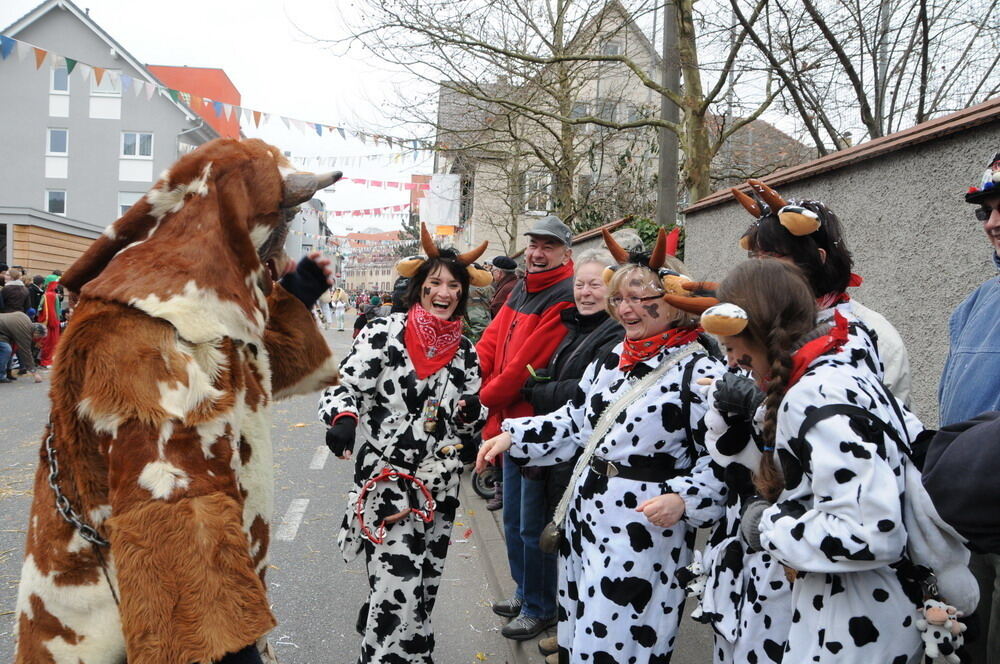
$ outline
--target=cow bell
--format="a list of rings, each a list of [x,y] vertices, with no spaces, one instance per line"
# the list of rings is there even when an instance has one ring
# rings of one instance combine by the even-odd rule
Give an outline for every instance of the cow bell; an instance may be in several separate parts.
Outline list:
[[[293,207],[311,199],[316,192],[332,185],[342,177],[342,171],[332,171],[327,173],[317,174],[305,172],[297,172],[287,175],[283,181],[283,198],[281,208]]]

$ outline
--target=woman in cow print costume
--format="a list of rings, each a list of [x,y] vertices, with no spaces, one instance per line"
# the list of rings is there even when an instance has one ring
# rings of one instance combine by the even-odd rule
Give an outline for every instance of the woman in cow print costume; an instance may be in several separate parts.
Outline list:
[[[708,579],[702,603],[703,619],[715,629],[714,661],[718,663],[780,661],[792,614],[789,583],[769,552],[747,552],[738,532],[745,501],[755,496],[751,475],[757,472],[761,457],[764,392],[747,375],[749,357],[727,350],[732,371],[707,390],[706,446],[726,479],[726,513],[713,530],[703,557]],[[896,389],[909,390],[904,349],[896,331],[879,316],[879,337],[856,314],[855,303],[844,291],[861,280],[851,273],[852,261],[837,216],[822,203],[813,201],[790,203],[765,184],[750,179],[749,196],[736,188],[731,192],[755,218],[739,242],[753,257],[777,259],[797,265],[804,273],[816,299],[817,323],[832,322],[836,311],[848,322],[848,339],[842,351],[858,369],[866,369]],[[887,350],[895,359],[888,377],[878,351]]]
[[[915,625],[919,592],[896,571],[909,537],[902,520],[903,466],[909,462],[887,432],[879,429],[870,418],[848,412],[854,406],[881,421],[901,440],[913,439],[923,426],[901,407],[866,366],[859,365],[848,349],[848,321],[836,314],[833,324],[817,327],[815,298],[796,269],[778,261],[749,261],[735,268],[718,290],[719,299],[729,304],[708,310],[702,319],[707,329],[720,335],[728,349],[743,357],[755,378],[769,377],[762,432],[764,447],[754,480],[762,499],[749,503],[742,517],[739,531],[749,551],[765,551],[781,564],[792,580],[792,614],[784,658],[787,662],[872,662],[904,664],[920,650],[921,640]],[[808,414],[825,405],[845,409],[805,425]]]
[[[434,640],[430,617],[435,601],[457,507],[460,472],[465,461],[459,439],[477,434],[485,420],[476,394],[480,387],[479,361],[473,346],[460,332],[470,285],[489,284],[490,274],[471,266],[487,245],[461,255],[435,246],[424,228],[421,236],[428,258],[416,257],[399,262],[396,270],[411,279],[406,296],[409,311],[372,320],[363,330],[340,366],[341,384],[323,393],[318,414],[329,426],[326,443],[339,458],[351,457],[357,432],[360,436],[354,480],[338,543],[348,562],[364,549],[370,588],[369,598],[359,613],[357,628],[364,637],[358,662],[432,663]],[[370,483],[388,468],[412,476],[416,480],[395,476]],[[421,484],[429,491],[433,504],[429,504]]]
[[[605,240],[617,261],[631,261],[610,275],[609,302],[611,312],[625,327],[626,340],[587,369],[572,400],[551,414],[504,421],[504,433],[484,443],[476,465],[483,466],[507,448],[514,463],[543,466],[566,462],[596,436],[592,460],[574,472],[561,552],[567,559],[559,581],[560,620],[558,630],[560,661],[588,661],[600,664],[635,662],[666,663],[671,657],[685,593],[673,576],[676,569],[690,563],[696,528],[716,518],[722,497],[714,492],[717,480],[706,481],[710,461],[702,446],[704,406],[697,394],[697,379],[719,377],[724,367],[696,342],[701,331],[693,313],[702,311],[714,299],[695,296],[698,285],[670,270],[662,270],[666,236],[662,234],[652,255],[628,257],[606,233]],[[603,412],[627,404],[607,428],[601,426]],[[635,398],[618,403],[626,394]]]

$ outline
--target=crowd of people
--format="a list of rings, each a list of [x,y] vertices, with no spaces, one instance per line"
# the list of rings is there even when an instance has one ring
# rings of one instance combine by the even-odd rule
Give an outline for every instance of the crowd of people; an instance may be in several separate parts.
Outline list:
[[[338,542],[348,560],[364,550],[371,592],[356,621],[363,645],[358,662],[432,662],[434,641],[431,617],[455,513],[459,472],[473,458],[477,473],[499,463],[503,481],[491,506],[500,508],[514,594],[492,605],[507,639],[533,640],[555,625],[557,635],[538,642],[546,662],[669,662],[688,596],[695,602],[692,618],[713,627],[713,662],[917,662],[926,656],[985,663],[1000,658],[1000,585],[995,511],[951,485],[945,493],[921,483],[921,469],[946,467],[949,448],[909,410],[911,371],[904,342],[888,320],[852,299],[848,289],[860,285],[843,228],[831,206],[815,200],[788,200],[762,183],[750,180],[750,193],[733,192],[752,217],[743,235],[733,237],[749,255],[718,283],[692,281],[684,264],[668,251],[664,232],[649,250],[634,233],[604,234],[606,248],[573,254],[571,230],[555,215],[540,219],[528,230],[521,277],[514,259],[500,255],[487,266],[476,264],[486,245],[465,254],[437,247],[424,231],[421,256],[399,262],[404,296],[372,296],[363,307],[386,309],[362,321],[352,349],[341,365],[342,384],[326,390],[318,408],[334,455],[355,461],[355,476]],[[1000,279],[992,277],[956,309],[950,323],[951,349],[941,381],[941,422],[949,442],[996,424],[1000,387],[994,359],[1000,351]],[[1000,271],[1000,153],[966,197],[984,227]],[[707,544],[696,551],[697,529],[707,529]]]
[[[63,295],[59,286],[61,271],[55,270],[47,276],[35,274],[29,284],[25,285],[26,273],[23,267],[0,264],[0,383],[8,383],[17,380],[18,376],[30,375],[36,383],[43,381],[38,368],[47,370],[52,367],[55,351],[61,331],[68,320],[62,309]]]

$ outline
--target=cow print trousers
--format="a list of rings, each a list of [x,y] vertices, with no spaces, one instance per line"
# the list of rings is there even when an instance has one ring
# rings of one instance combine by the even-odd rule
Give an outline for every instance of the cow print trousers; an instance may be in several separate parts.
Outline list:
[[[434,518],[426,523],[416,516],[411,515],[389,527],[382,545],[364,540],[364,547],[370,591],[367,603],[367,616],[359,616],[359,626],[364,622],[364,634],[358,664],[429,664],[433,662],[434,639],[431,618],[444,566],[458,503],[457,495],[451,495],[438,502]]]

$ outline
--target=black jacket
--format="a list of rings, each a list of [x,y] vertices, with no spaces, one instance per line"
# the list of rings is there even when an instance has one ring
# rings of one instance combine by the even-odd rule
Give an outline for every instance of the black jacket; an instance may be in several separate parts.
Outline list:
[[[624,331],[620,324],[603,311],[589,316],[581,316],[576,308],[572,307],[561,312],[562,320],[567,329],[567,334],[554,353],[544,373],[552,379],[544,381],[528,380],[523,392],[537,414],[549,413],[559,408],[572,398],[586,369],[594,360],[603,357],[624,339]]]

